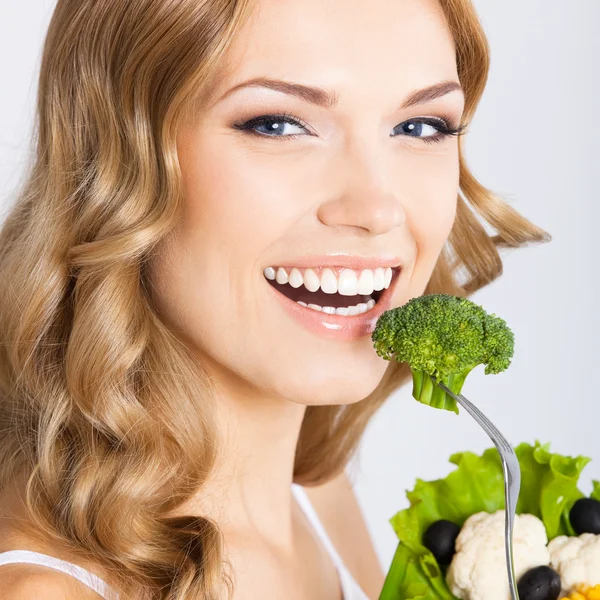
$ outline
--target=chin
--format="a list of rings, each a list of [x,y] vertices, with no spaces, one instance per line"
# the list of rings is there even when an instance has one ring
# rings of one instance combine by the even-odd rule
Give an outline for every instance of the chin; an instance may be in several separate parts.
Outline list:
[[[329,370],[319,369],[312,372],[305,371],[311,375],[279,382],[278,387],[284,391],[282,395],[286,400],[300,404],[311,406],[322,405],[347,405],[359,402],[369,396],[379,385],[385,373],[388,363],[379,359],[382,364],[377,364],[375,368],[364,365],[360,368],[341,367],[335,370]]]

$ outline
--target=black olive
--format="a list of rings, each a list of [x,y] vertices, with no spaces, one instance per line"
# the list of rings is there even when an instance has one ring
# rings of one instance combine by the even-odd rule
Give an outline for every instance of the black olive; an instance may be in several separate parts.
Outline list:
[[[518,593],[521,600],[558,600],[561,590],[561,580],[559,574],[549,566],[540,566],[529,570],[522,576],[518,582]]]
[[[438,563],[443,566],[449,565],[455,553],[455,545],[456,539],[460,531],[460,527],[451,521],[445,520],[438,520],[428,527],[423,536],[423,544],[432,552]]]
[[[600,534],[600,501],[590,498],[581,498],[575,502],[570,512],[570,517],[571,525],[578,535],[585,533]]]

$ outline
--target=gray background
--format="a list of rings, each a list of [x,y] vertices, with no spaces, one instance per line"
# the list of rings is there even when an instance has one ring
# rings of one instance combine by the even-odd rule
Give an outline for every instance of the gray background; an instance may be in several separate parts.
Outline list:
[[[481,367],[472,373],[464,389],[465,394],[483,409],[512,442],[552,441],[553,450],[566,454],[584,454],[594,459],[582,476],[582,490],[590,491],[592,478],[600,479],[600,397],[593,378],[598,374],[600,321],[595,297],[598,253],[596,231],[600,217],[597,178],[600,155],[600,118],[597,113],[600,52],[600,0],[474,0],[492,46],[492,67],[488,86],[468,137],[467,158],[477,178],[554,236],[550,244],[504,253],[505,272],[502,277],[472,298],[508,321],[516,336],[516,351],[512,367],[504,374],[485,376]],[[433,479],[445,476],[451,468],[446,459],[454,452],[465,450],[481,451],[491,443],[465,413],[457,416],[417,404],[407,387],[391,397],[371,423],[350,472],[384,569],[389,565],[397,540],[387,520],[398,510],[407,506],[404,491],[414,485],[415,478]],[[0,215],[4,215],[21,180],[28,153],[41,45],[55,0],[0,0]]]

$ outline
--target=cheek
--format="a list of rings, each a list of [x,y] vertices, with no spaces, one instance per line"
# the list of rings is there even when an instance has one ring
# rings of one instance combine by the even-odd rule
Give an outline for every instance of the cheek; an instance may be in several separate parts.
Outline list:
[[[459,168],[458,151],[420,161],[414,160],[411,171],[413,180],[411,194],[405,205],[407,224],[415,243],[415,253],[413,269],[413,279],[416,285],[425,288],[454,223],[459,189]]]
[[[421,203],[411,214],[411,228],[420,254],[437,257],[446,241],[454,222],[457,203],[458,187],[437,185],[432,192],[436,194],[434,200],[428,203]]]
[[[294,179],[294,173],[298,171],[282,165],[277,156],[262,155],[233,142],[228,135],[198,136],[198,142],[182,146],[180,157],[186,200],[184,210],[184,229],[197,231],[202,230],[208,237],[207,241],[211,248],[226,241],[229,247],[234,239],[234,246],[247,262],[249,256],[258,255],[286,233],[301,213],[302,203],[293,197],[294,191],[302,189]],[[203,137],[210,140],[210,145],[203,141]]]
[[[264,291],[261,262],[274,244],[293,235],[294,226],[303,213],[302,188],[298,183],[301,169],[285,167],[281,156],[251,151],[240,144],[233,143],[231,136],[190,129],[178,139],[178,160],[181,168],[184,200],[181,220],[173,242],[155,274],[160,292],[157,302],[170,321],[204,353],[209,353],[223,362],[231,359],[231,347],[240,347],[239,332],[242,327],[260,326],[255,316],[261,314]],[[256,348],[249,348],[247,354],[256,353]]]

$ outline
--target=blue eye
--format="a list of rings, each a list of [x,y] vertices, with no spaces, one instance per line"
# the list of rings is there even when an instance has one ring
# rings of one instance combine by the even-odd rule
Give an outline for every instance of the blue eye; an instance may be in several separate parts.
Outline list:
[[[431,124],[418,121],[408,121],[399,125],[394,129],[400,128],[403,134],[415,137],[430,137],[440,132],[441,131]]]
[[[406,121],[396,126],[393,131],[400,131],[391,137],[401,135],[418,138],[427,143],[439,142],[450,136],[458,135],[464,131],[465,127],[452,128],[447,124],[445,120],[437,118],[420,118]]]
[[[255,123],[253,129],[260,133],[267,134],[273,134],[278,137],[286,137],[290,135],[298,135],[294,132],[294,128],[301,131],[305,129],[304,128],[288,120],[277,118],[266,118],[261,121]],[[263,131],[260,130],[262,127]]]
[[[234,128],[259,137],[269,138],[292,139],[304,135],[313,135],[303,122],[289,114],[276,114],[272,115],[262,115],[244,122],[233,124]],[[451,128],[445,120],[440,118],[415,118],[401,123],[394,128],[394,134],[389,137],[403,136],[416,138],[428,143],[440,142],[449,136],[461,134],[467,126]]]
[[[233,125],[234,128],[248,133],[254,135],[264,137],[275,137],[287,139],[292,139],[305,134],[312,135],[306,126],[298,119],[288,114],[276,114],[274,115],[262,115],[242,123],[237,123]]]

